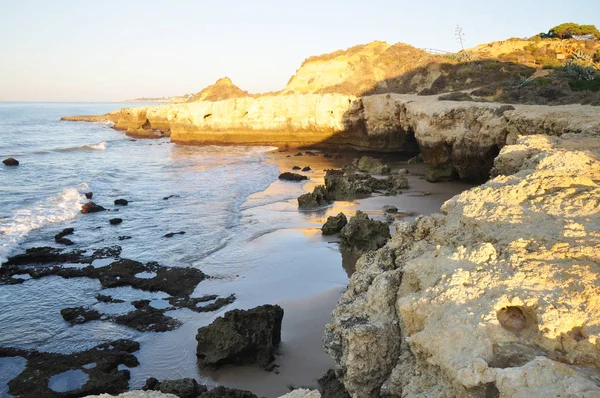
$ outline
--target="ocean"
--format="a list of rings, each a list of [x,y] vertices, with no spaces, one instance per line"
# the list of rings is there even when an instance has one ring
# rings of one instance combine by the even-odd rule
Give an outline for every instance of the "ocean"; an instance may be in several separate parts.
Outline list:
[[[63,353],[89,349],[101,343],[123,338],[141,342],[141,349],[136,353],[141,365],[131,369],[130,388],[140,388],[148,376],[160,379],[195,378],[201,383],[247,389],[269,397],[285,393],[289,385],[315,386],[315,382],[332,364],[320,345],[323,327],[347,283],[351,269],[342,258],[335,238],[323,238],[319,229],[327,217],[342,211],[350,215],[359,208],[383,220],[382,204],[395,204],[408,219],[437,210],[443,201],[466,188],[463,184],[428,184],[415,172],[410,181],[416,192],[395,198],[379,197],[359,201],[342,202],[318,211],[300,212],[295,198],[322,182],[323,170],[351,162],[352,156],[337,160],[280,153],[273,147],[237,146],[181,146],[170,143],[168,138],[152,140],[131,139],[108,124],[60,121],[60,116],[104,113],[124,106],[118,103],[0,103],[0,160],[11,156],[21,161],[18,167],[0,167],[0,262],[33,246],[65,247],[54,242],[54,235],[68,227],[76,231],[68,237],[75,243],[66,250],[91,250],[117,245],[122,248],[121,257],[144,262],[154,261],[165,266],[198,268],[211,277],[200,283],[192,296],[236,294],[236,302],[215,312],[198,313],[183,309],[167,313],[182,322],[182,326],[170,332],[141,332],[106,321],[95,321],[73,326],[61,319],[61,308],[87,306],[108,314],[121,314],[131,310],[131,300],[149,299],[159,304],[167,293],[151,293],[127,287],[104,289],[97,280],[84,278],[66,279],[56,276],[28,280],[16,285],[0,285],[0,346]],[[250,367],[227,367],[218,372],[199,371],[195,360],[195,331],[232,308],[252,308],[262,304],[280,304],[285,310],[278,374]],[[25,367],[24,358],[0,358],[0,396],[9,396],[6,383]],[[302,183],[279,181],[279,172],[290,170],[292,165],[311,166],[310,181]],[[81,215],[86,192],[93,192],[92,200],[109,211]],[[94,296],[100,293],[125,300],[126,304],[98,303]],[[114,199],[128,199],[128,206],[115,206]],[[120,225],[109,225],[109,219],[117,217],[124,219]],[[173,232],[186,232],[169,238],[164,235]]]

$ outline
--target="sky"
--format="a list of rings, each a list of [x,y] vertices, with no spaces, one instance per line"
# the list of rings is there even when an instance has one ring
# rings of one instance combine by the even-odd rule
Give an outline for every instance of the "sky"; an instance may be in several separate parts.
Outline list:
[[[600,25],[600,0],[583,0],[568,2],[561,0],[444,1],[440,0],[403,1],[363,0],[293,0],[215,0],[211,1],[119,0],[88,1],[82,0],[0,0],[0,101],[112,101],[144,97],[160,97],[196,92],[223,76],[228,76],[241,88],[254,93],[280,90],[308,56],[326,53],[377,40],[390,43],[403,42],[417,47],[456,51],[461,48],[454,34],[457,24],[463,28],[467,47],[513,37],[528,37],[564,22]]]

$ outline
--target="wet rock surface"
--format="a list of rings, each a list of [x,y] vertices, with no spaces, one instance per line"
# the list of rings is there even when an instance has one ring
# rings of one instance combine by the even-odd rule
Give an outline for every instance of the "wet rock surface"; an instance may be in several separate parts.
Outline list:
[[[258,398],[256,395],[249,391],[245,390],[236,389],[223,387],[224,386],[219,386],[207,392],[201,394],[198,398]]]
[[[196,312],[206,312],[215,311],[235,301],[235,295],[220,297],[214,295],[199,297],[190,297],[196,286],[206,278],[205,274],[194,268],[165,267],[153,262],[144,264],[133,260],[118,258],[121,249],[118,245],[97,250],[88,256],[82,251],[65,252],[59,249],[47,247],[29,249],[23,254],[12,257],[0,268],[0,284],[16,284],[25,281],[17,275],[28,275],[34,280],[53,274],[64,278],[73,278],[84,277],[98,279],[102,286],[106,288],[125,286],[130,286],[137,289],[154,292],[161,291],[172,296],[165,299],[172,305],[159,309],[150,306],[150,300],[140,300],[132,303],[137,310],[119,316],[102,314],[93,309],[82,307],[63,308],[60,313],[66,321],[72,324],[80,324],[94,320],[111,321],[143,332],[147,331],[162,332],[172,330],[180,326],[180,322],[166,315],[167,311],[186,308]],[[87,266],[97,259],[115,258],[110,264],[101,267]],[[98,295],[97,300],[101,302],[112,303],[124,302],[105,295]],[[83,267],[64,267],[59,263],[80,263]]]
[[[200,328],[196,336],[198,364],[202,367],[217,368],[227,364],[240,365],[256,365],[265,367],[272,362],[281,339],[281,325],[284,313],[282,308],[276,305],[264,305],[248,310],[233,310],[214,320],[210,325]]]
[[[124,199],[120,198],[122,199],[116,199],[114,202],[115,205],[126,206],[128,205],[128,200]]]
[[[321,185],[314,188],[313,192],[304,194],[298,197],[297,201],[300,208],[308,209],[322,207],[330,204],[333,200],[327,192],[326,187]]]
[[[107,210],[105,208],[93,202],[88,202],[82,206],[81,213],[85,214],[98,212]]]
[[[207,391],[206,387],[200,384],[194,379],[190,378],[186,378],[174,380],[168,380],[160,381],[155,378],[148,378],[142,390],[147,391],[159,391],[166,394],[172,394],[182,398],[195,398]]]
[[[330,368],[326,374],[317,381],[319,386],[319,390],[322,398],[351,398],[344,386],[337,376],[334,370]]]
[[[91,199],[93,196],[93,192],[87,192],[85,194],[84,192],[84,196],[88,199]]]
[[[361,211],[357,211],[356,213],[340,231],[341,242],[342,248],[362,252],[372,250],[376,250],[384,246],[391,237],[389,227],[386,223],[369,219],[368,215]]]
[[[164,235],[163,237],[167,238],[171,238],[175,236],[176,235],[183,235],[187,232],[183,231],[178,231],[180,232],[171,232]]]
[[[11,157],[3,160],[3,164],[6,166],[17,166],[19,165],[19,161]]]
[[[347,224],[348,220],[344,213],[340,212],[337,216],[329,216],[326,222],[321,229],[323,235],[332,235],[340,232],[343,227]]]
[[[67,245],[73,245],[74,243],[69,239],[68,239],[64,237],[74,233],[74,228],[67,228],[62,231],[54,236],[55,242],[60,244]]]
[[[291,181],[299,181],[308,180],[308,177],[300,174],[288,172],[285,172],[280,174],[278,178],[282,180]]]
[[[368,156],[362,156],[356,163],[357,169],[363,172],[374,174],[381,175],[389,174],[391,171],[390,167],[384,164],[378,159],[373,158]]]
[[[113,218],[109,220],[109,223],[112,225],[117,225],[122,223],[124,221],[120,218]]]
[[[128,390],[130,375],[129,370],[118,370],[119,365],[130,367],[138,366],[139,362],[133,353],[139,349],[139,343],[128,340],[120,340],[101,344],[89,350],[70,354],[59,354],[9,348],[0,348],[0,357],[8,357],[19,356],[28,360],[24,371],[8,383],[10,395],[26,398],[53,397],[76,397],[104,393],[117,394]],[[79,370],[87,374],[88,379],[82,386],[74,390],[63,392],[56,392],[49,388],[48,384],[52,377],[71,370]],[[95,362],[95,367],[84,366]]]

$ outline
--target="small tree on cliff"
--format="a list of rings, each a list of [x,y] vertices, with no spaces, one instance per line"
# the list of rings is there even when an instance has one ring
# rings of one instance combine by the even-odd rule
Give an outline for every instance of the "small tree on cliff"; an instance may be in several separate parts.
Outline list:
[[[600,31],[593,25],[581,25],[574,23],[570,22],[558,25],[550,29],[548,33],[548,37],[557,37],[563,39],[571,38],[572,36],[587,35],[593,35],[596,39],[600,39]]]

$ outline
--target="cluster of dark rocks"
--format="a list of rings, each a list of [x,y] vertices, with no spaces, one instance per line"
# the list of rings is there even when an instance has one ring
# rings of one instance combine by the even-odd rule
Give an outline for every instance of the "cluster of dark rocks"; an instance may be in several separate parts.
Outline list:
[[[327,170],[324,180],[325,185],[320,185],[314,188],[313,192],[307,193],[298,197],[298,203],[300,208],[308,209],[325,206],[336,200],[349,200],[363,197],[367,197],[376,192],[380,192],[389,195],[395,195],[401,192],[401,190],[408,189],[409,185],[406,177],[407,171],[403,170],[389,175],[383,178],[377,178],[365,173],[343,170]]]

